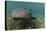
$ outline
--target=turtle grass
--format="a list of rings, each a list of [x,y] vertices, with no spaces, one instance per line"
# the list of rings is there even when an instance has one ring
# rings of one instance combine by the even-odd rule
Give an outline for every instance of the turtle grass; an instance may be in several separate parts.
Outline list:
[[[44,28],[45,26],[44,21],[44,17],[42,16],[37,16],[36,19],[31,21],[32,23],[30,25],[32,29],[37,28]],[[7,15],[6,20],[7,24],[6,22],[7,26],[7,30],[11,30],[16,28],[16,24],[13,18],[8,16]]]

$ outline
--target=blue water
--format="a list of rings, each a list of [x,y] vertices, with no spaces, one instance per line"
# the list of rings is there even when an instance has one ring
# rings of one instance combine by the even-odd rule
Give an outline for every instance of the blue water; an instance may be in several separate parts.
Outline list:
[[[11,15],[13,10],[17,8],[23,8],[32,9],[32,16],[44,15],[44,6],[45,8],[44,3],[40,3],[28,2],[20,2],[12,1],[8,1],[7,4],[7,16],[10,16]]]

